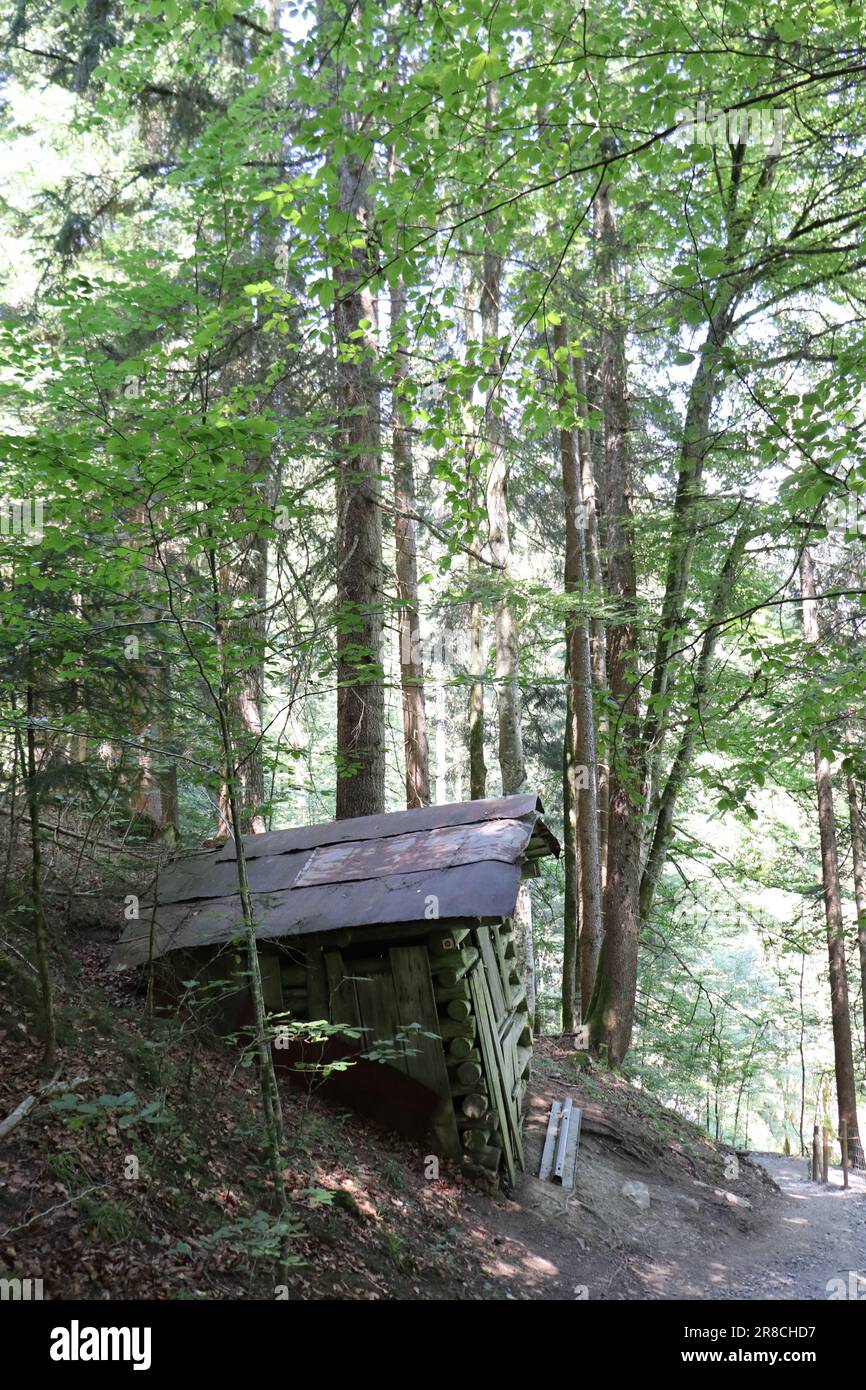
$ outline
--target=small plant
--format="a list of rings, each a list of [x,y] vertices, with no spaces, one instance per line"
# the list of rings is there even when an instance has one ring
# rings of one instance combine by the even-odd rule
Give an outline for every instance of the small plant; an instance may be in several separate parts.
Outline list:
[[[400,1163],[390,1157],[386,1157],[383,1161],[381,1167],[381,1176],[384,1183],[394,1191],[405,1191],[407,1186],[404,1168]]]
[[[361,1055],[366,1059],[387,1065],[408,1055],[413,1055],[418,1049],[411,1046],[412,1042],[420,1037],[438,1040],[438,1034],[424,1030],[420,1024],[413,1023],[404,1026],[398,1030],[393,1039],[375,1040],[370,1048]]]
[[[79,1189],[94,1181],[93,1176],[84,1167],[75,1155],[62,1151],[50,1153],[46,1160],[46,1167],[51,1176],[59,1181],[72,1191]]]
[[[105,1094],[93,1100],[83,1100],[75,1093],[70,1091],[49,1102],[50,1109],[57,1113],[66,1115],[69,1128],[73,1130],[81,1129],[88,1121],[105,1122],[116,1120],[120,1128],[126,1129],[139,1122],[153,1125],[171,1125],[174,1121],[174,1116],[161,1100],[150,1101],[140,1108],[134,1092],[130,1091],[117,1095]]]
[[[282,1260],[285,1265],[299,1268],[304,1262],[300,1256],[284,1257],[285,1244],[289,1241],[298,1239],[305,1233],[301,1222],[273,1217],[259,1209],[251,1217],[241,1217],[210,1234],[199,1238],[198,1245],[209,1251],[223,1245],[229,1249],[253,1259]]]
[[[89,1233],[114,1246],[130,1240],[147,1240],[149,1234],[130,1201],[122,1198],[117,1200],[97,1200],[84,1193],[78,1200],[78,1211],[80,1220]]]
[[[404,1270],[408,1263],[408,1253],[405,1239],[388,1230],[385,1234],[385,1246],[388,1257],[398,1269]]]

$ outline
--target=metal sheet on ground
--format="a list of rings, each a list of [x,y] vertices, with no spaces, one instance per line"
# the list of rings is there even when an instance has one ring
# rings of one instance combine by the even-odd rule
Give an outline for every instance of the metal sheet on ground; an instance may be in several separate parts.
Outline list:
[[[575,1106],[572,1111],[568,1140],[565,1151],[565,1157],[561,1179],[561,1184],[564,1189],[569,1190],[573,1188],[575,1183],[577,1157],[581,1128],[582,1113],[581,1109]]]
[[[562,1103],[555,1100],[552,1104],[543,1148],[539,1173],[539,1178],[544,1181],[551,1176],[558,1132],[560,1115],[562,1110]]]
[[[562,1101],[552,1102],[538,1176],[542,1180],[552,1180],[568,1191],[574,1187],[577,1156],[581,1128],[582,1110],[574,1104],[571,1096]]]
[[[560,1116],[558,1136],[554,1158],[553,1173],[554,1180],[562,1181],[562,1177],[565,1160],[565,1155],[573,1106],[572,1098],[567,1097],[564,1102]]]

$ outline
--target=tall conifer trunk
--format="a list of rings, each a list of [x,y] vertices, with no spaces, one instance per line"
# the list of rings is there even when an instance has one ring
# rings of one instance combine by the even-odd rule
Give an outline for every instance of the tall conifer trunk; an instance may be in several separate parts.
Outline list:
[[[397,587],[406,801],[409,809],[430,804],[428,736],[424,684],[424,668],[419,617],[415,509],[415,486],[411,440],[400,389],[406,376],[405,363],[406,353],[399,336],[405,332],[406,301],[402,285],[398,283],[391,291],[391,322],[393,369],[392,380],[392,441],[395,524],[395,566]]]
[[[564,743],[564,808],[566,889],[563,973],[563,1031],[572,1031],[574,1020],[574,979],[578,979],[582,1006],[586,1006],[592,994],[602,937],[601,878],[597,792],[597,767],[590,628],[586,610],[588,586],[586,520],[581,469],[573,430],[563,424],[560,429],[560,452],[565,514],[566,538],[564,580],[566,593],[579,597],[583,610],[569,616],[566,637],[566,721]],[[570,398],[566,386],[572,383],[565,325],[561,322],[553,329],[560,411],[567,410]]]
[[[814,753],[815,777],[829,961],[831,1010],[834,1046],[835,1073],[839,1122],[847,1121],[849,1141],[859,1143],[855,1080],[852,1047],[845,947],[832,779],[829,760],[816,742]],[[805,546],[800,555],[800,578],[804,641],[816,646],[819,639],[819,623],[812,556]]]
[[[608,568],[608,592],[614,610],[607,627],[607,678],[612,704],[607,849],[607,869],[603,901],[604,935],[593,993],[586,1015],[592,1049],[606,1055],[613,1065],[620,1065],[630,1045],[633,1024],[637,974],[641,834],[640,793],[642,778],[637,726],[639,707],[636,671],[638,653],[631,466],[624,330],[621,320],[616,281],[617,229],[609,185],[604,183],[598,193],[598,222],[601,245],[600,274],[604,304],[600,372],[605,434],[604,456],[604,506]]]
[[[336,817],[342,819],[384,811],[384,687],[382,667],[383,584],[379,384],[376,377],[378,305],[368,286],[376,257],[373,245],[367,164],[355,147],[361,113],[344,105],[342,125],[347,148],[337,163],[338,209],[347,229],[334,272],[335,289],[334,322],[336,345],[336,403],[339,414],[336,441],[337,733]],[[358,24],[362,10],[355,8],[348,22]],[[339,72],[333,85],[339,91]]]
[[[500,374],[502,366],[499,343],[502,278],[502,257],[496,247],[496,216],[485,219],[486,244],[484,249],[480,308],[482,337],[489,376],[485,416],[488,458],[486,498],[490,558],[497,570],[497,581],[504,586],[495,610],[495,688],[498,730],[498,754],[503,796],[515,794],[523,788],[526,778],[522,739],[519,673],[519,641],[514,611],[507,590],[510,575],[511,545],[508,500],[508,461],[505,447]],[[514,918],[518,966],[526,984],[531,1016],[535,1011],[536,982],[530,894],[526,885],[521,886]],[[492,130],[500,107],[496,83],[487,86],[486,111],[487,130]]]
[[[864,1055],[866,1055],[866,852],[864,844],[856,779],[850,771],[847,778],[853,872],[857,915],[857,928],[861,981],[861,1008],[864,1038]]]

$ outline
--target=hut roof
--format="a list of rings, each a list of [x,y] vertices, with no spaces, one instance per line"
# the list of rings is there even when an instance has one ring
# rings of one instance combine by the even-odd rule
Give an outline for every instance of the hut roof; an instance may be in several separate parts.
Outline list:
[[[509,916],[514,910],[524,861],[559,852],[558,842],[541,819],[544,807],[536,794],[521,794],[508,797],[432,806],[244,837],[244,849],[259,938],[263,940],[371,925],[417,921],[435,915],[439,920]],[[152,926],[155,955],[228,941],[237,934],[241,921],[236,875],[236,846],[232,840],[218,850],[177,860],[159,879],[156,904],[143,904],[140,919],[129,922],[113,954],[113,966],[136,965],[148,960]]]

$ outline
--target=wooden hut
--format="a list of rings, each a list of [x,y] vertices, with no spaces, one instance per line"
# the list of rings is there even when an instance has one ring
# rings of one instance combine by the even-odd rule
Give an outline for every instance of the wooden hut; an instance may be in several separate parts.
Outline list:
[[[522,1163],[521,1114],[532,1055],[525,988],[516,969],[512,919],[522,878],[537,872],[536,861],[560,848],[541,818],[544,809],[535,794],[434,806],[246,837],[244,845],[268,1009],[297,1019],[346,1025],[353,1033],[330,1042],[328,1056],[352,1057],[355,1064],[328,1080],[338,1099],[417,1137],[443,1155],[494,1170],[503,1162],[511,1180]],[[128,924],[114,954],[115,966],[143,965],[153,956],[164,980],[225,975],[225,962],[235,954],[241,921],[233,840],[218,850],[177,860],[159,879],[157,899]],[[222,1007],[222,1026],[237,1027],[250,1017],[248,990],[242,985]],[[388,1062],[364,1060],[372,1047]]]

